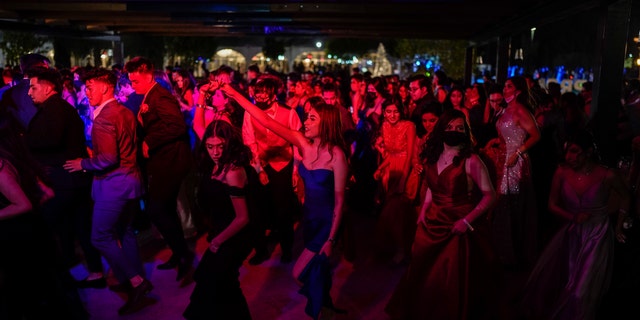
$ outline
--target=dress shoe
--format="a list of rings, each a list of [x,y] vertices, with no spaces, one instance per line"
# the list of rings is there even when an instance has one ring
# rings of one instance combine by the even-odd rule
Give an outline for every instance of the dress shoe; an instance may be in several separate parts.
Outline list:
[[[78,281],[75,282],[77,288],[83,288],[81,289],[88,288],[94,288],[99,289],[106,288],[107,286],[106,279],[103,277],[99,278],[90,280],[86,279]]]
[[[128,293],[128,297],[127,301],[118,311],[118,315],[124,315],[133,313],[141,309],[145,306],[144,301],[144,297],[154,288],[151,282],[145,279],[137,287],[133,287],[131,291]]]
[[[120,283],[113,285],[109,286],[109,290],[119,293],[126,293],[130,292],[133,288],[130,283],[131,282],[123,282],[125,283]]]
[[[179,260],[178,268],[177,272],[176,281],[181,281],[189,272],[193,267],[194,254],[189,252],[186,256],[180,259]]]
[[[174,255],[172,255],[170,259],[164,263],[157,265],[157,269],[160,270],[168,270],[176,268],[180,262],[180,258]]]

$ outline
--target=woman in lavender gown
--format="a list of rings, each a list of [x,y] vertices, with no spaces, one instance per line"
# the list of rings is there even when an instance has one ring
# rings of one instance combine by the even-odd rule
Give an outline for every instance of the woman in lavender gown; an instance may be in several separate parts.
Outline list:
[[[531,273],[524,290],[523,309],[528,319],[595,319],[597,310],[610,282],[613,264],[614,237],[624,243],[625,237],[622,231],[622,222],[627,213],[626,209],[629,205],[628,191],[621,177],[614,171],[599,164],[596,159],[594,141],[588,132],[580,132],[569,139],[565,146],[565,164],[558,167],[554,175],[548,204],[551,212],[565,219],[566,223],[549,243]],[[611,210],[608,203],[612,192],[618,193],[620,201],[619,222],[615,228],[610,224]]]

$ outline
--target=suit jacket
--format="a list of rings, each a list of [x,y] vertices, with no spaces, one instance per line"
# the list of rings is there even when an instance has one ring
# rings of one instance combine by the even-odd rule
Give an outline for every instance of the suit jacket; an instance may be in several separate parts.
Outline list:
[[[63,188],[75,188],[81,186],[89,187],[91,183],[91,175],[83,172],[70,173],[63,168],[64,163],[68,160],[88,157],[84,132],[84,124],[74,107],[58,95],[53,95],[37,107],[37,111],[30,122],[25,136],[28,146],[34,157],[45,169],[54,189]]]
[[[94,172],[92,191],[92,196],[95,201],[103,201],[117,199],[135,199],[142,195],[141,173],[137,161],[137,147],[136,118],[130,110],[114,100],[106,104],[95,119],[92,128],[93,156],[82,160],[82,169]]]
[[[191,162],[191,155],[189,146],[186,122],[180,110],[180,106],[176,98],[168,91],[160,85],[157,84],[151,88],[141,106],[147,105],[148,109],[141,108],[140,118],[142,119],[141,127],[142,139],[149,146],[149,158],[146,162],[146,174],[162,175],[174,173],[186,173],[189,169]]]
[[[1,104],[6,107],[21,126],[22,132],[26,132],[31,121],[37,112],[37,109],[32,100],[28,95],[28,91],[30,86],[30,81],[27,79],[22,79],[15,85],[7,89],[2,95],[2,100]]]

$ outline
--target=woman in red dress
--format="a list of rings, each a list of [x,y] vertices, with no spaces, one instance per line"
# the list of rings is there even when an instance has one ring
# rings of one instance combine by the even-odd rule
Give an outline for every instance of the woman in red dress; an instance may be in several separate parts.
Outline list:
[[[484,163],[472,150],[470,129],[463,113],[457,110],[447,110],[442,114],[421,155],[425,160],[425,169],[428,185],[424,202],[419,215],[411,262],[386,308],[387,313],[394,319],[454,319],[485,318],[495,307],[487,300],[495,296],[489,291],[495,284],[491,276],[494,269],[490,266],[494,260],[491,248],[487,221],[484,215],[495,199],[495,192]]]

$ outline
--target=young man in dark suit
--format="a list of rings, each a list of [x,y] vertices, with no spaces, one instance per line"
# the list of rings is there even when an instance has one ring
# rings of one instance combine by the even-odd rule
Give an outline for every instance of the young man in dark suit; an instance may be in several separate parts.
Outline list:
[[[135,92],[144,96],[137,118],[141,134],[141,149],[144,160],[143,171],[146,178],[147,194],[148,198],[147,211],[151,221],[156,227],[172,251],[172,256],[168,261],[157,266],[158,269],[164,270],[178,268],[177,280],[181,280],[192,267],[194,255],[187,243],[177,210],[177,198],[181,184],[190,169],[192,162],[186,123],[181,112],[179,103],[173,95],[154,80],[154,65],[149,59],[142,57],[135,57],[126,63],[125,68]]]
[[[68,160],[63,167],[71,172],[89,171],[94,173],[92,192],[94,203],[92,231],[92,242],[107,260],[119,282],[128,292],[128,299],[125,305],[118,310],[119,314],[126,314],[134,312],[144,306],[143,298],[153,287],[150,281],[144,278],[144,269],[138,250],[137,240],[132,225],[133,216],[142,194],[142,182],[141,173],[137,163],[137,148],[136,119],[131,111],[116,101],[114,95],[116,77],[114,73],[102,68],[89,71],[84,77],[86,94],[91,105],[95,107],[92,131],[93,151],[91,158]]]

